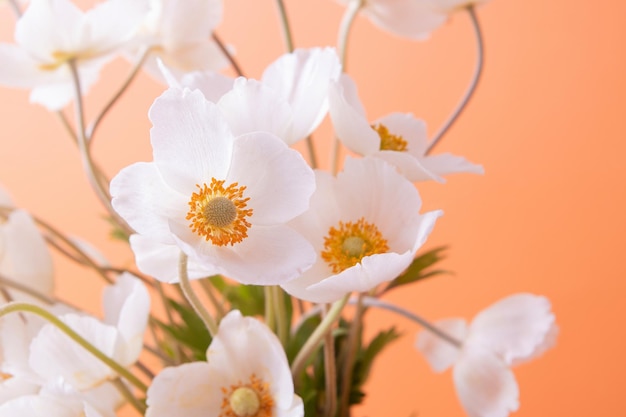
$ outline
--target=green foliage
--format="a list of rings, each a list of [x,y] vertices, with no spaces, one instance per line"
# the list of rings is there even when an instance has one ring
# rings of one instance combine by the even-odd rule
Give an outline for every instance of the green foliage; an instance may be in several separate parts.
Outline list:
[[[420,281],[433,276],[451,272],[440,269],[426,271],[436,263],[444,259],[443,252],[448,248],[444,247],[438,247],[427,252],[415,258],[409,267],[399,276],[388,284],[387,287],[382,290],[381,294],[398,287]]]
[[[238,283],[234,284],[230,284],[220,276],[217,275],[210,278],[211,283],[231,305],[231,309],[238,309],[243,315],[250,316],[262,316],[265,311],[265,298],[263,286],[243,285]]]
[[[164,330],[166,334],[175,339],[175,341],[189,349],[194,359],[200,361],[206,360],[206,350],[211,341],[211,337],[203,322],[195,312],[192,307],[182,304],[168,298],[168,303],[172,310],[176,313],[178,320],[173,324],[168,324],[161,322],[157,322],[159,326]]]

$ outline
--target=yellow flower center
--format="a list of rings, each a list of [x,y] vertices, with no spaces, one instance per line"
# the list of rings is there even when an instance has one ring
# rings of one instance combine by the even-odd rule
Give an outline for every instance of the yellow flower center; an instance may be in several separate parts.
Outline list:
[[[405,151],[407,151],[407,141],[402,138],[402,136],[391,134],[386,126],[382,124],[375,125],[377,126],[372,125],[372,127],[378,134],[381,140],[380,145],[380,150]]]
[[[227,387],[222,387],[223,398],[219,417],[272,417],[273,413],[274,401],[269,392],[269,384],[258,378],[252,373],[249,383],[245,384],[240,383]]]
[[[190,209],[186,217],[190,222],[190,228],[195,233],[218,246],[233,245],[240,242],[247,237],[247,231],[251,226],[247,219],[253,214],[253,209],[246,209],[249,198],[244,198],[243,193],[246,187],[234,183],[224,188],[224,181],[212,178],[211,184],[196,185],[200,191],[193,193],[189,202]]]
[[[328,263],[334,273],[339,273],[359,263],[364,257],[376,254],[384,253],[389,250],[388,243],[376,226],[367,222],[362,218],[355,222],[349,222],[345,223],[340,221],[337,228],[333,227],[330,228],[328,234],[324,239],[324,249],[321,253],[322,259]]]
[[[55,61],[48,63],[39,65],[39,69],[46,71],[53,71],[57,69],[64,64],[77,57],[75,53],[66,52],[62,51],[56,51],[52,53],[52,57]]]

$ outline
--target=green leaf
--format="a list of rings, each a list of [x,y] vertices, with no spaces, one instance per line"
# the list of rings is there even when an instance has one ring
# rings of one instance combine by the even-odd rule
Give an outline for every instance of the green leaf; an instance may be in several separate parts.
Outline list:
[[[444,247],[438,247],[427,252],[415,258],[409,267],[399,276],[388,284],[388,286],[381,292],[383,293],[400,286],[410,284],[433,276],[451,272],[440,269],[432,271],[424,271],[443,259],[444,259],[443,252],[448,248]]]
[[[173,311],[177,313],[178,317],[181,321],[180,323],[169,324],[157,322],[159,326],[168,334],[191,351],[195,360],[206,360],[206,350],[211,341],[211,337],[204,323],[191,307],[182,304],[170,299],[168,302]]]
[[[240,310],[242,314],[248,316],[263,315],[265,310],[265,300],[264,291],[262,286],[247,285],[239,284],[229,284],[220,276],[214,276],[210,278],[212,284],[229,302],[232,309]]]

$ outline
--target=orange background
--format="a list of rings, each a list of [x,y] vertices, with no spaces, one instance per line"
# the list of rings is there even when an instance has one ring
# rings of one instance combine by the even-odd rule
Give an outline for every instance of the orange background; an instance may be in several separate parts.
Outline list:
[[[494,0],[478,10],[485,37],[486,56],[484,76],[473,102],[436,151],[449,151],[485,165],[486,176],[452,175],[447,184],[420,184],[426,209],[441,208],[445,211],[426,246],[450,245],[444,267],[455,272],[391,294],[388,299],[432,319],[456,316],[470,317],[489,304],[509,294],[525,290],[550,297],[561,329],[557,347],[540,359],[515,370],[521,390],[519,416],[557,416],[622,415],[626,373],[626,338],[623,334],[626,322],[624,240],[626,233],[624,114],[626,110],[626,3],[621,1],[590,2],[579,0]],[[105,240],[108,228],[100,218],[102,212],[82,174],[78,153],[53,114],[40,107],[28,105],[26,92],[1,88],[0,93],[0,180],[19,204],[67,232],[93,242],[111,259],[124,264],[132,259],[122,245]],[[371,119],[396,111],[411,112],[427,121],[431,134],[442,123],[469,81],[475,58],[472,28],[466,15],[458,15],[434,33],[430,41],[420,43],[399,39],[381,31],[362,18],[356,21],[350,45],[349,66]],[[398,324],[406,336],[390,348],[376,365],[366,401],[356,416],[464,416],[454,394],[450,373],[434,375],[412,346],[417,326],[387,313],[369,315],[369,329]],[[147,108],[163,88],[143,75],[105,121],[95,144],[96,159],[112,174],[130,162],[149,159]],[[227,0],[225,18],[217,33],[235,47],[241,64],[249,76],[259,76],[263,68],[284,51],[274,1]],[[297,46],[333,45],[343,8],[331,0],[287,0]],[[58,293],[97,312],[100,284],[93,275],[57,259]],[[88,100],[88,115],[93,115],[129,69],[124,61],[109,66]],[[10,41],[13,23],[8,8],[0,9],[0,37]],[[325,141],[330,133],[325,129],[316,139]]]

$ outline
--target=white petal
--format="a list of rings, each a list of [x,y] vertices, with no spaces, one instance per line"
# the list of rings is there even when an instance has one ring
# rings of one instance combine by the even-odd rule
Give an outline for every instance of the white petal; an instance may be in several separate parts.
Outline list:
[[[156,241],[149,237],[135,234],[130,237],[130,244],[134,254],[137,266],[140,271],[153,277],[162,282],[171,283],[179,282],[179,273],[178,268],[181,250],[179,246],[173,243],[167,244]],[[188,260],[188,275],[190,279],[198,279],[218,274],[219,270],[202,266],[194,259],[190,257]]]
[[[458,359],[461,352],[459,348],[426,329],[418,333],[415,346],[424,356],[432,368],[434,372],[442,372],[454,364]],[[445,319],[433,323],[434,326],[455,339],[461,341],[465,339],[467,332],[467,323],[462,319]]]
[[[181,86],[186,87],[192,90],[198,89],[202,92],[206,99],[212,102],[217,103],[221,98],[225,94],[233,88],[234,79],[215,72],[203,71],[205,72],[194,72],[185,74],[180,80]]]
[[[6,223],[0,226],[0,273],[5,277],[43,294],[51,295],[54,287],[52,258],[44,240],[34,222],[28,213],[22,210],[15,210],[10,214]],[[15,291],[10,292],[19,299],[24,300],[24,296]]]
[[[263,132],[257,132],[236,138],[234,143],[232,165],[226,178],[229,184],[237,182],[240,186],[246,185],[244,196],[251,198],[247,205],[254,210],[251,220],[252,225],[270,225],[284,223],[304,212],[309,206],[309,200],[315,188],[315,181],[314,174],[299,152],[287,147],[283,142],[273,135]]]
[[[161,45],[182,45],[190,42],[208,38],[217,24],[221,21],[223,10],[222,2],[218,0],[159,0],[151,2],[158,5],[153,12],[159,15],[149,19],[156,19],[153,29],[157,31],[161,35]]]
[[[252,132],[263,131],[272,133],[288,143],[292,143],[290,133],[292,118],[292,109],[285,99],[269,87],[265,86],[256,80],[248,80],[241,77],[235,80],[232,90],[228,92],[219,100],[218,105],[229,124],[234,135],[238,136]]]
[[[411,114],[401,113],[391,113],[373,122],[374,125],[381,124],[387,127],[390,133],[402,137],[407,143],[408,152],[416,157],[422,157],[427,149],[428,141],[427,131],[425,122],[416,118]]]
[[[16,24],[15,37],[17,43],[40,61],[44,62],[50,59],[52,54],[57,51],[70,52],[75,52],[85,24],[83,12],[69,0],[33,0]]]
[[[119,276],[115,285],[106,287],[103,293],[103,303],[105,314],[105,323],[115,326],[120,331],[115,356],[119,362],[125,365],[130,365],[137,360],[143,346],[144,333],[147,325],[150,312],[150,297],[143,283],[127,272]]]
[[[302,139],[311,133],[322,121],[328,109],[327,99],[329,82],[338,78],[341,70],[341,66],[335,50],[331,48],[314,48],[310,49],[297,49],[293,53],[284,55],[270,65],[264,72],[262,76],[262,82],[276,91],[291,104],[294,112],[293,130],[295,140]]]
[[[365,112],[357,95],[356,86],[353,80],[347,75],[342,75],[339,82],[332,82],[329,91],[329,107],[332,123],[337,136],[348,149],[361,155],[369,155],[377,152],[380,148],[380,138],[377,132],[373,130],[366,117]]]
[[[370,156],[381,159],[393,166],[404,176],[411,182],[433,180],[441,183],[445,183],[444,179],[427,169],[422,162],[423,159],[419,159],[407,152],[402,152],[385,150],[374,153]]]
[[[222,394],[210,378],[209,365],[203,362],[193,362],[174,367],[165,368],[154,378],[147,393],[147,401],[148,409],[145,417],[169,417],[183,414],[187,417],[205,417],[213,411],[216,416],[221,404]]]
[[[165,182],[175,189],[190,196],[195,190],[195,184],[210,183],[211,178],[224,179],[231,160],[233,138],[228,126],[216,105],[206,100],[200,91],[183,90],[171,88],[156,99],[149,112],[149,117],[153,124],[151,131],[151,142],[153,147],[154,159]]]
[[[113,207],[137,232],[157,239],[166,243],[171,241],[171,234],[168,224],[168,218],[179,218],[184,219],[188,210],[188,202],[192,192],[187,195],[180,194],[165,184],[155,164],[151,163],[135,163],[119,172],[112,180],[110,186]]]
[[[437,175],[445,175],[453,173],[469,173],[484,174],[484,170],[482,166],[468,161],[465,158],[447,153],[424,157],[421,160],[422,165],[431,172]]]
[[[85,24],[89,29],[84,35],[81,41],[85,43],[88,49],[97,49],[104,53],[108,53],[112,52],[122,44],[130,39],[133,34],[137,31],[138,27],[148,10],[146,1],[110,0],[96,5],[85,14]]]
[[[297,232],[285,225],[269,226],[254,226],[248,230],[248,237],[241,242],[231,246],[218,247],[201,239],[189,239],[190,229],[175,225],[171,225],[175,230],[178,243],[186,253],[190,253],[197,257],[198,263],[207,268],[215,268],[221,273],[244,284],[259,285],[277,285],[295,278],[312,265],[315,259],[315,253],[309,242]]]
[[[209,40],[204,39],[196,41],[168,47],[166,46],[162,49],[156,50],[154,54],[145,61],[143,69],[158,80],[162,80],[162,76],[157,64],[156,58],[161,59],[164,63],[179,80],[187,73],[194,71],[218,71],[224,68],[228,63],[222,52],[216,44]]]
[[[416,40],[423,40],[428,38],[430,32],[442,24],[447,20],[447,15],[432,10],[429,2],[425,2],[412,0],[387,0],[383,1],[375,1],[369,2],[363,12],[368,15],[372,22],[388,32],[401,37],[406,37]]]
[[[251,317],[242,317],[239,311],[233,310],[222,319],[218,332],[207,351],[207,360],[211,368],[210,372],[219,375],[233,385],[241,381],[247,381],[252,374],[268,383],[276,406],[283,409],[292,407],[294,392],[293,383],[286,355],[279,340],[269,328],[259,321]]]
[[[116,374],[110,368],[50,323],[42,328],[38,335],[33,340],[30,347],[31,352],[29,361],[32,369],[48,381],[53,381],[60,377],[62,377],[77,390],[88,389],[97,385]],[[106,355],[115,359],[115,347],[117,342],[118,332],[114,327],[106,325],[91,317],[67,314],[61,318],[67,325],[87,340]]]
[[[502,360],[491,353],[481,349],[469,349],[465,348],[460,358],[454,367],[453,374],[454,382],[459,400],[470,417],[507,417],[510,412],[517,410],[519,406],[518,397],[519,393],[517,384],[511,371]]]
[[[484,310],[475,317],[470,326],[470,342],[479,344],[499,355],[508,364],[521,361],[536,356],[536,350],[545,351],[555,340],[555,318],[551,311],[550,301],[545,297],[522,293],[509,296],[501,300]]]

